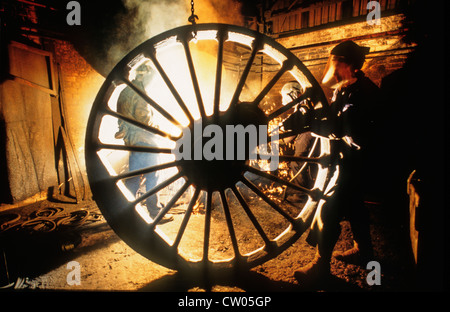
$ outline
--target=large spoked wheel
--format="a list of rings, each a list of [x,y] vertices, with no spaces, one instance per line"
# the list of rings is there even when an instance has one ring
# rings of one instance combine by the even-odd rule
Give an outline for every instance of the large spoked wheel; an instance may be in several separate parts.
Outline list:
[[[319,85],[300,60],[270,37],[241,27],[221,24],[201,24],[180,27],[161,34],[143,43],[125,57],[111,72],[98,94],[91,112],[86,135],[86,161],[88,177],[95,200],[109,224],[126,243],[150,260],[172,269],[183,270],[239,268],[246,269],[260,264],[276,256],[298,239],[310,225],[315,213],[327,200],[337,179],[337,170],[330,165],[332,153],[328,139],[311,135],[300,153],[295,152],[293,140],[289,144],[285,138],[293,135],[275,131],[281,121],[289,116],[298,103],[306,99],[316,107],[327,107],[327,102]],[[239,140],[236,136],[243,131],[249,139],[254,128],[259,139],[251,157],[239,155]],[[283,106],[280,91],[284,84],[296,80],[303,89],[304,94]],[[233,154],[228,154],[231,148],[236,148]]]

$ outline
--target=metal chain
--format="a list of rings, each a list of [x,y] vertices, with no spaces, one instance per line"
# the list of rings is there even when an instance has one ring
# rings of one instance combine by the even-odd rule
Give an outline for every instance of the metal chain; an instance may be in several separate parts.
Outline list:
[[[196,24],[196,19],[199,19],[197,15],[194,14],[195,10],[194,9],[194,0],[191,0],[191,15],[188,19],[188,21],[194,25]]]

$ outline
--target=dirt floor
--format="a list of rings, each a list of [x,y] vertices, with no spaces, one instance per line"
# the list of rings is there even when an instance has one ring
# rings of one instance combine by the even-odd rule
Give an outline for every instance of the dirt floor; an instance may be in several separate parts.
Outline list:
[[[156,264],[137,253],[124,243],[111,229],[103,218],[94,202],[90,201],[77,204],[47,201],[43,201],[24,207],[0,212],[0,243],[1,251],[0,282],[3,289],[23,289],[109,291],[211,291],[216,292],[269,291],[273,292],[296,291],[402,291],[414,289],[414,270],[407,232],[401,220],[381,205],[376,203],[368,203],[371,214],[371,231],[375,252],[375,260],[380,263],[381,275],[381,285],[368,285],[366,278],[370,271],[363,266],[341,262],[333,258],[331,266],[332,276],[327,283],[319,285],[303,285],[298,283],[294,277],[294,271],[314,258],[315,249],[305,242],[306,233],[296,242],[277,257],[238,276],[230,276],[207,280],[194,278]],[[348,221],[342,221],[342,234],[334,250],[344,250],[352,247],[352,235]],[[41,217],[53,218],[55,223],[37,225],[26,221]],[[22,230],[13,229],[15,224],[21,224]],[[72,261],[76,261],[80,266],[74,267]],[[79,284],[75,277],[79,271]]]

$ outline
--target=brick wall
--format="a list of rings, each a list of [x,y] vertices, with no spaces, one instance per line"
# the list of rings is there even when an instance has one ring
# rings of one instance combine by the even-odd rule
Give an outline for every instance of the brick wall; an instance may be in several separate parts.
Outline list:
[[[403,42],[404,30],[402,26],[403,15],[399,14],[380,18],[382,24],[371,26],[365,21],[317,30],[289,36],[276,38],[278,42],[293,52],[307,67],[320,83],[330,50],[339,43],[345,40],[352,40],[362,46],[366,46],[370,47],[370,52],[366,59],[363,69],[367,76],[373,80],[376,84],[380,85],[383,78],[403,66],[407,58],[409,53],[413,51],[414,47]]]

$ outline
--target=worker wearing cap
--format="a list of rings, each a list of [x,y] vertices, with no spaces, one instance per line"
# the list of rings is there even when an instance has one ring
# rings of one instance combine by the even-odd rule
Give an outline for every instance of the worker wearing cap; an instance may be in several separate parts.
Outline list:
[[[294,156],[307,156],[307,153],[310,149],[313,143],[313,137],[310,131],[305,131],[290,138],[286,138],[282,141],[285,143],[290,143],[294,149]],[[305,187],[312,187],[312,180],[309,167],[302,169],[305,163],[303,162],[291,162],[289,166],[293,176],[290,181]],[[302,86],[296,81],[292,81],[283,85],[281,91],[282,101],[282,105],[286,105],[295,100],[302,95]],[[294,106],[291,113],[295,113],[300,108],[307,107],[309,99],[302,100],[298,106]],[[297,201],[301,199],[300,196],[293,194],[290,200]]]
[[[144,125],[152,126],[153,112],[150,106],[143,98],[127,87],[121,93],[117,102],[117,112],[127,117],[132,118]],[[158,146],[158,137],[154,134],[120,119],[118,121],[119,130],[115,135],[115,139],[123,139],[126,146],[135,146],[154,147]],[[131,171],[153,167],[159,163],[158,154],[131,151],[129,157],[129,170]],[[151,172],[140,176],[128,178],[125,182],[127,187],[133,195],[137,196],[141,183],[141,179],[145,179],[145,187],[146,191],[153,189],[158,183],[158,172]],[[150,66],[146,65],[142,65],[137,68],[135,79],[131,82],[144,92],[145,90],[144,83],[146,78],[150,75]],[[159,201],[158,192],[143,202],[152,218],[156,217],[162,207]],[[174,217],[167,215],[162,219],[161,223],[171,221]]]
[[[347,219],[350,223],[354,239],[354,246],[340,255],[344,259],[359,257],[359,264],[366,266],[369,261],[373,260],[373,254],[369,228],[369,214],[363,200],[365,181],[370,178],[365,169],[370,168],[371,164],[372,142],[375,134],[376,108],[379,96],[379,89],[361,70],[368,52],[369,48],[361,47],[352,41],[346,41],[339,44],[331,50],[330,56],[324,74],[322,83],[326,84],[334,79],[336,83],[331,105],[326,118],[315,119],[310,117],[310,130],[317,134],[329,137],[336,152],[340,175],[334,194],[327,202],[320,212],[314,218],[308,240],[308,244],[317,245],[316,256],[312,262],[295,272],[295,276],[300,282],[318,280],[329,276],[332,252],[340,234],[340,222],[343,218]]]

